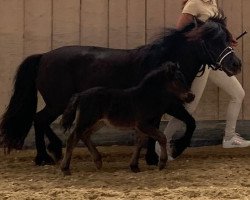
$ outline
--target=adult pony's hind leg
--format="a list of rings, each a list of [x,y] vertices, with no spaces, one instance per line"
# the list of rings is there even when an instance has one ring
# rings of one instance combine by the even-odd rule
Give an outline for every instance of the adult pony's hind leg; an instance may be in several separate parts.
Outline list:
[[[156,140],[151,137],[148,138],[147,147],[147,151],[145,157],[146,161],[148,165],[158,165],[159,160],[158,156],[155,151],[155,144]],[[156,118],[150,122],[150,126],[151,125],[157,129],[159,129],[161,118],[162,117],[157,117],[159,118]]]
[[[175,158],[179,156],[188,146],[190,146],[192,136],[194,131],[196,127],[195,119],[191,116],[182,104],[176,104],[176,105],[171,107],[172,109],[168,111],[168,115],[169,114],[178,119],[182,121],[186,124],[186,131],[184,135],[180,138],[171,142],[172,152],[172,157]]]
[[[47,154],[46,147],[44,137],[45,132],[49,130],[50,127],[49,126],[58,116],[58,114],[57,113],[52,111],[46,106],[46,107],[37,113],[36,114],[34,119],[35,135],[35,140],[37,151],[37,155],[35,159],[36,166],[37,165],[54,164],[54,161],[52,157]]]
[[[45,133],[49,140],[49,143],[47,147],[48,151],[53,155],[54,159],[56,162],[60,160],[62,157],[62,141],[60,139],[54,132],[48,124],[48,128],[47,126]]]

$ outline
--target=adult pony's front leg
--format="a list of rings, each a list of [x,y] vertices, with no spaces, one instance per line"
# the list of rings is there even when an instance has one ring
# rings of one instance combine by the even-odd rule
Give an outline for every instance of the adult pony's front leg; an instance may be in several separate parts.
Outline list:
[[[161,152],[159,161],[158,166],[160,170],[164,168],[165,168],[167,160],[167,156],[166,143],[167,142],[166,139],[165,135],[160,131],[157,129],[153,127],[151,127],[147,124],[142,124],[138,126],[138,129],[143,133],[150,137],[151,137],[159,142],[161,148]]]
[[[184,135],[180,138],[171,142],[172,152],[172,157],[175,158],[179,156],[188,146],[190,146],[192,136],[194,131],[196,127],[195,119],[191,116],[182,104],[180,103],[181,104],[176,104],[170,108],[173,108],[167,112],[169,114],[178,119],[182,121],[186,124],[186,131]]]
[[[145,157],[146,161],[148,165],[158,165],[158,161],[159,162],[158,156],[155,151],[155,142],[156,142],[154,138],[149,137],[148,139],[147,146],[147,151]],[[159,129],[161,119],[161,115],[160,117],[156,118],[150,122],[150,126],[151,125],[157,129]]]
[[[62,142],[59,138],[50,127],[49,124],[46,128],[46,129],[45,133],[49,140],[49,144],[48,144],[47,148],[49,152],[50,153],[52,154],[54,159],[56,162],[60,160],[61,160],[62,156]]]

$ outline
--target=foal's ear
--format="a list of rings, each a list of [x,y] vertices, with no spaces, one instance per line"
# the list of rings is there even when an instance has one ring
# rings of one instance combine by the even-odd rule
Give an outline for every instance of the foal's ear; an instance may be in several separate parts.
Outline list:
[[[174,73],[175,75],[175,73],[178,68],[177,64],[172,62],[167,62],[167,64],[166,62],[164,66],[166,69],[166,74],[172,76]]]

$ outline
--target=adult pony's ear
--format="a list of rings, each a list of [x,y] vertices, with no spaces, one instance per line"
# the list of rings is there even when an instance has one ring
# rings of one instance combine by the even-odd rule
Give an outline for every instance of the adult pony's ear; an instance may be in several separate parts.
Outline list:
[[[219,26],[226,27],[227,25],[227,19],[224,14],[223,10],[219,9],[219,12],[213,16],[207,19],[206,22],[204,22],[196,18],[195,18],[194,22],[195,26],[194,28],[190,30],[190,26],[192,25],[189,25],[182,30],[186,30],[188,31],[183,33],[185,34],[187,40],[190,41],[196,41],[200,39],[202,39],[202,37],[210,37],[210,35],[218,35],[214,33],[220,31]]]
[[[208,19],[207,21],[211,21],[217,23],[218,23],[225,27],[227,26],[227,18],[224,13],[224,12],[220,7],[218,13]]]
[[[203,33],[204,33],[204,29],[200,27],[196,28],[194,28],[194,29],[186,33],[185,34],[185,38],[186,36],[187,41],[196,41],[202,39]]]
[[[195,21],[194,21],[190,23],[181,29],[180,28],[179,32],[184,34],[191,31],[192,30],[196,27],[196,25]]]
[[[197,19],[194,19],[194,21],[186,26],[182,29],[180,31],[185,37],[187,40],[188,41],[194,41],[200,39],[202,35],[203,30],[199,28],[205,23]]]

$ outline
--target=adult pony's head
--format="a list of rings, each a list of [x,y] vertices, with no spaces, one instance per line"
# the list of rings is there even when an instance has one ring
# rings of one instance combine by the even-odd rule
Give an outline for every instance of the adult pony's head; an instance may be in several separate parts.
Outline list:
[[[193,28],[192,30],[185,33],[187,40],[191,42],[195,42],[199,41],[201,51],[197,54],[202,58],[204,66],[207,63],[212,69],[217,70],[217,69],[222,70],[229,76],[235,75],[241,71],[241,60],[236,56],[232,47],[231,46],[233,39],[231,34],[228,30],[226,26],[226,18],[221,11],[219,14],[213,17],[209,18],[206,22],[202,22],[198,21],[197,23],[197,27]],[[188,28],[185,26],[184,30]]]

